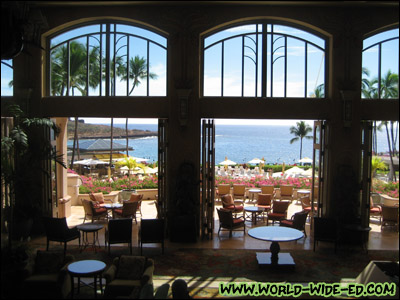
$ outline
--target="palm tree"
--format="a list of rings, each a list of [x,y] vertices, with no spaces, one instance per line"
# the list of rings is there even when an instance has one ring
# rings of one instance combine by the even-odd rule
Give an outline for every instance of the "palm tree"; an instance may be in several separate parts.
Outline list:
[[[133,79],[133,84],[131,89],[129,93],[129,95],[131,95],[135,87],[139,86],[141,82],[140,79],[146,79],[147,77],[147,62],[145,58],[144,57],[140,58],[138,55],[133,58],[130,59],[129,64],[129,79]],[[126,118],[125,130],[126,132],[126,152],[128,156],[128,145],[129,141],[128,134],[128,118]],[[120,70],[119,74],[117,75],[122,75],[122,79],[120,80],[124,80],[126,81],[128,77],[126,71]],[[158,76],[154,73],[149,73],[149,78],[154,79],[158,78],[156,77]]]
[[[300,139],[300,160],[302,157],[302,144],[303,138],[310,139],[311,139],[314,137],[310,135],[306,135],[313,131],[312,127],[311,127],[303,121],[301,121],[296,123],[297,126],[292,126],[290,129],[290,133],[295,135],[295,137],[290,140],[290,144]]]
[[[116,166],[119,167],[125,166],[128,167],[129,172],[128,173],[129,178],[130,176],[131,171],[135,169],[137,167],[139,167],[144,170],[145,169],[145,165],[141,164],[142,163],[137,163],[136,160],[130,157],[127,157],[122,160],[116,163]]]
[[[371,162],[371,178],[373,178],[374,177],[376,172],[378,169],[383,170],[387,170],[387,166],[386,165],[382,160],[381,158],[374,156],[373,155]]]
[[[69,87],[73,96],[75,89],[79,90],[82,95],[87,95],[87,89],[86,85],[87,77],[87,46],[77,41],[71,41],[69,44],[69,58],[68,55],[68,45],[66,44],[55,49],[51,55],[51,95],[64,95],[68,86],[68,68],[69,70]],[[100,73],[99,54],[100,56],[98,47],[93,47],[89,54],[89,87],[96,88],[99,84]]]

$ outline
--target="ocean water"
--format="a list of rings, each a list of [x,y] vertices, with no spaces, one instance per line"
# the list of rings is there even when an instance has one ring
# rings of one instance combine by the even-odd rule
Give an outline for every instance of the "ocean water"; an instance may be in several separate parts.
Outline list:
[[[245,163],[255,158],[265,159],[266,163],[280,163],[292,164],[297,163],[300,158],[300,140],[290,145],[290,140],[294,137],[289,130],[291,125],[216,125],[216,158],[215,160],[217,164],[227,158],[237,163]],[[157,137],[145,137],[147,138],[129,139],[129,146],[133,147],[134,151],[129,151],[129,155],[148,159],[149,163],[157,161]],[[303,143],[302,158],[307,157],[312,158],[312,139],[303,139]],[[386,132],[378,133],[378,152],[385,152],[389,148],[387,147]],[[129,124],[129,129],[136,129],[157,131],[157,124]],[[126,139],[114,139],[115,142],[125,145]],[[114,124],[115,127],[125,128],[125,124]],[[67,144],[72,145],[72,140],[69,140]]]

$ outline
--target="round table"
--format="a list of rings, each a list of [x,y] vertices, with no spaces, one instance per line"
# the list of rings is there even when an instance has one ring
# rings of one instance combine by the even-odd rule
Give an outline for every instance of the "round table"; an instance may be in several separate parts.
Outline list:
[[[244,209],[245,214],[246,212],[251,213],[252,216],[251,219],[252,222],[255,226],[257,222],[257,215],[262,214],[265,210],[266,209],[262,207],[252,206],[245,206]]]
[[[74,292],[74,277],[78,277],[78,294],[81,284],[87,285],[91,287],[91,284],[87,284],[79,279],[82,277],[94,277],[93,287],[94,289],[94,295],[97,299],[97,280],[99,279],[101,294],[102,292],[102,286],[101,273],[105,270],[106,266],[104,262],[96,260],[82,260],[80,261],[74,262],[68,265],[67,269],[71,277],[71,284],[72,288],[71,293],[71,298],[73,298]]]
[[[278,256],[280,249],[279,242],[285,242],[298,240],[304,236],[303,232],[293,228],[276,226],[260,226],[262,227],[253,228],[248,231],[248,235],[253,238],[260,240],[272,242],[270,249],[270,253],[256,253],[258,262],[260,266],[287,266],[294,267],[295,264],[293,259],[289,253],[282,253]]]
[[[111,216],[112,218],[114,214],[113,213],[114,209],[122,208],[123,206],[123,204],[119,203],[113,203],[111,204],[104,204],[102,207],[106,208],[108,212],[108,216],[110,219],[110,215],[109,213],[111,210]]]
[[[251,203],[255,204],[254,203],[254,195],[257,193],[261,193],[262,190],[257,188],[251,188],[253,189],[249,189],[248,191],[251,195]]]
[[[96,247],[97,249],[96,241],[98,245],[99,250],[100,249],[100,245],[98,237],[98,231],[105,227],[101,224],[82,224],[77,226],[77,229],[82,232],[82,243],[81,252],[86,248],[90,246],[92,246],[96,253]],[[93,242],[89,244],[88,237],[88,233],[93,233]]]

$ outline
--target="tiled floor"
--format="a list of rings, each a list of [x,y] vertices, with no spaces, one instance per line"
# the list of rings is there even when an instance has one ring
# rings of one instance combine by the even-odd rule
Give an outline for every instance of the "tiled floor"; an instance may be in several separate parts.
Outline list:
[[[217,213],[213,214],[215,218],[214,237],[212,240],[200,239],[195,243],[174,243],[166,241],[166,248],[184,248],[182,247],[194,248],[239,249],[269,249],[271,243],[257,240],[247,235],[247,230],[255,226],[250,222],[246,222],[246,235],[239,231],[233,232],[233,237],[229,239],[229,233],[223,230],[218,237],[219,223]],[[373,250],[399,250],[399,234],[393,228],[384,228],[382,232],[377,219],[371,218],[371,223],[370,225],[372,229],[369,236],[368,249]],[[280,243],[281,249],[294,249],[313,250],[313,239],[310,233],[310,226],[307,222],[306,227],[307,237],[301,239],[297,241],[293,242]],[[82,223],[84,214],[82,206],[73,206],[71,209],[72,214],[67,220],[69,226],[74,226]],[[147,200],[142,202],[142,208],[143,218],[156,218],[156,210],[154,200]],[[138,247],[138,226],[140,226],[140,218],[138,218],[138,224],[133,223],[133,246]],[[288,216],[292,215],[296,212],[301,210],[301,205],[295,201],[289,206]],[[99,233],[100,244],[104,246],[104,228]],[[320,242],[318,247],[332,247],[332,244]],[[262,221],[258,221],[256,226],[266,225]],[[151,247],[153,244],[146,244],[146,247]],[[160,245],[154,245],[155,248]],[[77,242],[77,240],[70,243]]]

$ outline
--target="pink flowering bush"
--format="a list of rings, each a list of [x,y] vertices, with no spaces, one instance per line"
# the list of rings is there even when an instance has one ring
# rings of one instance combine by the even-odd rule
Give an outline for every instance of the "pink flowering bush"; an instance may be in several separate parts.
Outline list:
[[[233,184],[243,184],[247,187],[252,188],[256,187],[260,187],[263,185],[272,185],[278,189],[281,185],[293,185],[297,189],[310,189],[312,184],[311,178],[292,178],[290,177],[285,179],[281,178],[270,178],[266,179],[262,176],[258,176],[250,178],[242,178],[220,177],[217,176],[215,182],[216,187],[220,184],[229,184],[233,187]]]
[[[372,192],[374,192],[380,194],[385,194],[391,197],[395,198],[399,198],[399,190],[398,192],[399,186],[399,181],[395,182],[388,182],[380,181],[376,180],[378,181],[373,181],[372,188]]]
[[[134,177],[130,178],[126,176],[122,178],[115,177],[111,181],[105,180],[94,179],[91,177],[81,176],[82,180],[82,184],[79,188],[79,194],[87,194],[91,192],[95,193],[97,192],[101,192],[104,194],[108,194],[112,191],[116,191],[126,189],[143,189],[158,188],[158,177],[154,175],[155,176],[148,176],[141,179]]]

